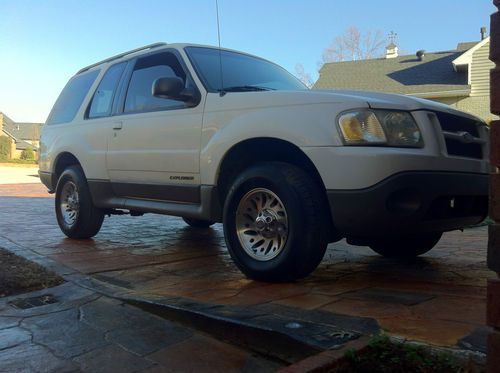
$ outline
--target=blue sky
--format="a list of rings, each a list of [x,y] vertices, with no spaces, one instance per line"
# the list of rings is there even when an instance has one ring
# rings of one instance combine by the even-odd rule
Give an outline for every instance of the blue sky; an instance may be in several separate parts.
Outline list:
[[[53,103],[66,82],[79,68],[115,54],[143,45],[158,41],[175,42],[188,42],[217,45],[215,0],[172,1],[168,0],[44,0],[0,0],[0,110],[16,121],[45,121]],[[386,35],[393,30],[398,34],[397,44],[409,54],[421,49],[432,51],[454,49],[458,42],[479,40],[479,27],[489,25],[489,16],[494,10],[491,0],[366,0],[362,1],[344,0],[218,0],[221,23],[221,42],[223,47],[232,48],[258,55],[273,61],[293,72],[297,63],[302,63],[315,79],[323,49],[350,26],[355,26],[362,30],[381,30]]]

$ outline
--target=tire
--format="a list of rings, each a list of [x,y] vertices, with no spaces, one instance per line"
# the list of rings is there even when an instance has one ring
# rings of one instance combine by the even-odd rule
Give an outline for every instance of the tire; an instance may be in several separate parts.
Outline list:
[[[252,166],[237,177],[229,189],[224,206],[223,219],[225,238],[229,253],[237,266],[247,277],[261,281],[278,282],[291,281],[305,277],[313,272],[323,257],[328,243],[327,218],[324,201],[324,192],[311,180],[310,176],[300,169],[290,164],[278,162],[270,162]]]
[[[372,250],[383,256],[391,258],[413,258],[423,254],[431,250],[439,241],[442,235],[441,231],[436,233],[430,233],[413,236],[380,239],[373,242],[369,245]]]
[[[190,226],[196,228],[208,228],[214,224],[216,223],[212,221],[211,221],[187,218],[183,218],[184,222]]]
[[[70,166],[64,170],[60,176],[56,187],[55,206],[57,220],[60,228],[65,235],[70,238],[81,239],[91,238],[98,233],[102,225],[104,217],[104,212],[94,206],[92,200],[88,185],[82,170],[80,166]]]

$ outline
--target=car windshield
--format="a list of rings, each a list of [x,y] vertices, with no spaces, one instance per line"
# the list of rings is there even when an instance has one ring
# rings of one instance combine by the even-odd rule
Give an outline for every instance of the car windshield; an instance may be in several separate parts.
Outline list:
[[[257,91],[280,90],[302,90],[307,89],[298,79],[284,69],[277,65],[262,59],[239,53],[211,48],[199,47],[187,47],[185,49],[198,75],[205,85],[208,91],[213,92],[242,92]],[[224,88],[220,87],[223,81]]]

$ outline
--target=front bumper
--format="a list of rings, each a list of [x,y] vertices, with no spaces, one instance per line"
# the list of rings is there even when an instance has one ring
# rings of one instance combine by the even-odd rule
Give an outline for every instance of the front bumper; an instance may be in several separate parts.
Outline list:
[[[41,181],[47,188],[49,192],[50,193],[54,193],[55,189],[57,182],[57,181],[54,173],[43,171],[39,171],[39,177]]]
[[[328,190],[327,194],[334,225],[338,232],[345,237],[353,239],[403,235],[424,232],[440,232],[459,229],[465,226],[480,223],[488,214],[488,174],[449,172],[405,172],[394,175],[369,188],[354,190]]]

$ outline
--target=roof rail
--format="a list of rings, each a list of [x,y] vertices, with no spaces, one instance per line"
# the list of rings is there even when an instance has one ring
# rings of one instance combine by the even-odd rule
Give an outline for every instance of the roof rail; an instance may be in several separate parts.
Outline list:
[[[111,57],[83,68],[76,73],[79,74],[101,64],[113,61],[121,58],[130,54],[145,50],[157,48],[161,46],[168,44],[163,42],[158,42],[160,43],[155,43],[151,44],[131,50]]]

